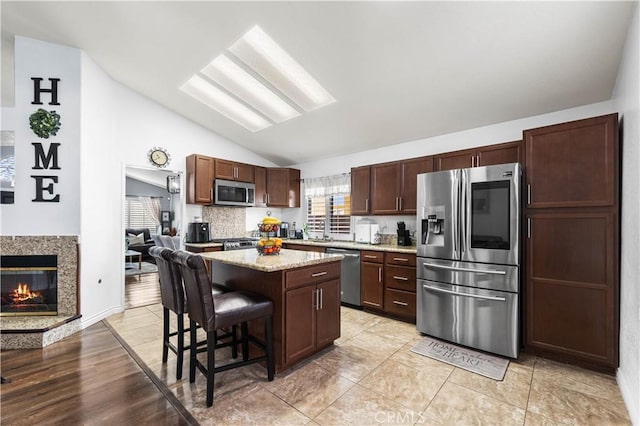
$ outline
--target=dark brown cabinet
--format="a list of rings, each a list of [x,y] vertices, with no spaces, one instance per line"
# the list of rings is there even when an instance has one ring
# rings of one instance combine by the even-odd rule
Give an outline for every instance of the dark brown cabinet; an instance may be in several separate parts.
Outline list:
[[[383,309],[383,297],[384,293],[383,280],[383,252],[361,251],[361,302],[365,308]]]
[[[213,188],[215,159],[210,157],[196,154],[191,154],[186,159],[186,203],[191,204],[211,204],[213,201]]]
[[[321,246],[314,246],[302,244],[298,244],[289,242],[282,243],[284,248],[289,249],[314,252],[323,253],[325,252],[325,248]]]
[[[370,214],[370,166],[364,166],[351,169],[351,215],[366,215]]]
[[[617,125],[617,114],[524,131],[527,196],[525,212],[526,226],[525,254],[526,350],[533,353],[602,370],[614,371],[618,364],[619,281],[619,213],[617,196],[619,183]]]
[[[438,171],[451,170],[461,168],[466,168],[491,165],[518,162],[522,162],[522,141],[513,141],[499,144],[441,154],[436,157],[436,167]]]
[[[267,202],[267,206],[274,207],[300,207],[300,170],[289,168],[267,168],[267,192],[266,196]]]
[[[255,200],[255,207],[265,207],[267,204],[267,169],[264,167],[254,166]]]
[[[215,159],[215,177],[221,179],[236,181],[254,183],[254,166],[247,164],[239,163],[221,159]]]
[[[402,318],[411,322],[415,322],[416,316],[416,256],[412,254],[386,252],[384,256],[385,261],[384,268],[384,309],[388,314]]]
[[[379,164],[370,166],[371,170],[371,214],[411,214],[416,212],[416,198],[417,176],[419,174],[433,171],[433,161],[431,157],[423,157],[396,162]]]
[[[334,265],[316,267],[297,270],[291,274],[287,273],[287,287],[294,287],[287,290],[285,296],[285,364],[292,364],[303,359],[330,344],[336,339],[340,337],[340,280],[334,277],[339,274],[339,264]],[[316,277],[330,277],[333,279],[322,279]],[[307,275],[312,278],[306,280]]]

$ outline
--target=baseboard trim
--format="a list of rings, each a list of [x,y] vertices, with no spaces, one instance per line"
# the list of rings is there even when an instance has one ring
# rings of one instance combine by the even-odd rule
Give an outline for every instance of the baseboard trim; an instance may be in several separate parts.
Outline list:
[[[100,312],[88,317],[83,316],[81,323],[81,329],[84,329],[105,319],[114,314],[124,312],[124,306],[118,306],[116,307],[112,307],[104,311]]]

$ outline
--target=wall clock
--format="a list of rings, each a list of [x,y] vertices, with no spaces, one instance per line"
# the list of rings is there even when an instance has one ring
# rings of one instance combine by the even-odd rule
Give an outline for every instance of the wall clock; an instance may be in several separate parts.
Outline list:
[[[167,150],[164,148],[157,147],[153,147],[148,153],[149,159],[152,164],[157,167],[165,167],[170,163],[171,157]]]

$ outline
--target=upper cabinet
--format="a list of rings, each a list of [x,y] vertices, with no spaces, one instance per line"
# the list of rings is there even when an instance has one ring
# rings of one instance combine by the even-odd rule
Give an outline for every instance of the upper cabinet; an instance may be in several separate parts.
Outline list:
[[[254,166],[248,164],[232,162],[232,161],[221,159],[215,159],[215,178],[236,181],[254,183]]]
[[[255,194],[255,207],[267,207],[267,168],[259,166],[254,166],[254,172]]]
[[[416,212],[416,195],[417,175],[433,171],[433,162],[432,157],[422,157],[413,159],[396,162],[373,165],[371,167],[371,213],[376,214],[412,214]]]
[[[505,143],[477,148],[440,154],[436,158],[436,170],[441,171],[463,168],[467,168],[492,165],[518,162],[522,162],[522,141],[514,141]]]
[[[526,178],[527,190],[527,208],[541,208],[603,206],[610,206],[614,204],[618,188],[613,185],[616,167],[617,145],[617,115],[613,114],[574,122],[528,130],[524,134],[527,174]]]
[[[196,154],[192,154],[186,158],[186,189],[187,195],[186,204],[196,204],[211,205],[214,200],[214,179],[234,180],[244,182],[255,183],[255,207],[300,207],[300,170],[288,168],[267,168],[229,161]]]
[[[191,204],[211,204],[213,201],[213,187],[214,175],[215,159],[210,157],[196,154],[191,154],[186,159],[186,203]]]
[[[364,166],[351,169],[351,215],[370,215],[370,174],[371,166]]]
[[[267,185],[266,204],[270,207],[300,207],[300,171],[296,169],[286,168],[267,168],[266,179]]]

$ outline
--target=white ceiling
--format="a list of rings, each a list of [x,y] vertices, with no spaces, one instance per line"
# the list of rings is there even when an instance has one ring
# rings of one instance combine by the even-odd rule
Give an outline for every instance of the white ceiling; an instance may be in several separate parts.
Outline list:
[[[219,2],[1,2],[3,44],[15,34],[76,47],[85,51],[112,78],[184,116],[283,166],[400,143],[607,100],[611,97],[631,15],[636,2]],[[338,99],[336,103],[253,134],[178,90],[182,83],[257,23]]]

